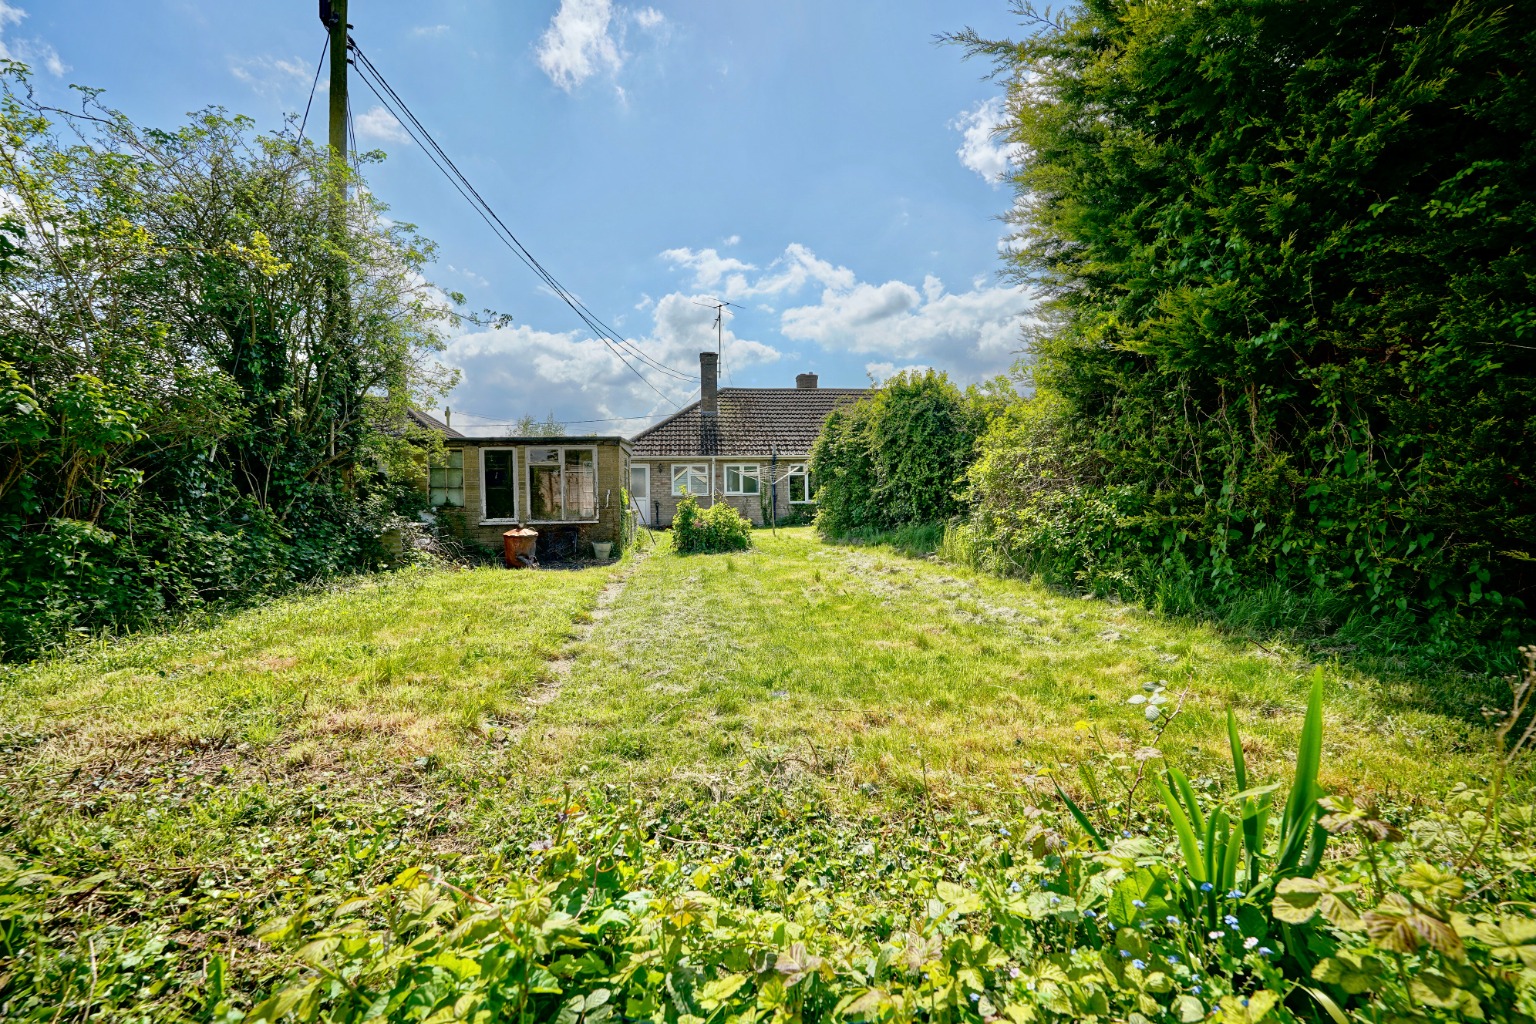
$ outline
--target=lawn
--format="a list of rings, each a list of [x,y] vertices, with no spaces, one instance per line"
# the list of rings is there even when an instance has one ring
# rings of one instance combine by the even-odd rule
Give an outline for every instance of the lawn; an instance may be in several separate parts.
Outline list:
[[[223,993],[264,991],[291,962],[254,935],[262,921],[307,908],[321,914],[417,865],[505,865],[526,854],[559,791],[617,786],[684,829],[719,812],[758,830],[751,813],[685,809],[739,791],[803,794],[833,814],[872,822],[895,842],[910,818],[1049,803],[1052,777],[1088,799],[1077,765],[1129,767],[1152,735],[1138,696],[1161,680],[1176,715],[1159,745],[1200,784],[1226,774],[1225,709],[1237,710],[1252,778],[1287,775],[1310,680],[1321,670],[1327,692],[1323,782],[1339,791],[1380,790],[1396,803],[1430,801],[1489,769],[1490,738],[1466,711],[1487,681],[1377,676],[1110,602],[1077,599],[873,547],[830,546],[803,529],[758,534],[749,553],[679,557],[664,542],[613,566],[533,573],[413,570],[292,597],[197,628],[89,645],[69,654],[6,670],[0,682],[0,955],[29,949],[27,972],[0,973],[0,1005],[19,1020],[118,1006],[126,1019],[206,1018]]]
[[[806,528],[758,535],[754,551],[730,555],[680,557],[663,549],[632,581],[611,615],[600,622],[556,700],[542,708],[520,744],[523,771],[557,779],[691,780],[717,787],[761,773],[821,778],[837,793],[885,793],[900,804],[920,795],[949,804],[986,804],[995,793],[1022,790],[1085,759],[1130,756],[1148,739],[1143,684],[1165,683],[1170,708],[1180,708],[1161,745],[1192,778],[1221,772],[1228,761],[1225,710],[1236,710],[1250,763],[1263,775],[1284,774],[1294,753],[1309,681],[1320,666],[1327,687],[1325,783],[1344,792],[1377,789],[1432,799],[1450,784],[1488,768],[1486,736],[1468,713],[1487,690],[1486,680],[1373,676],[1340,664],[1314,665],[1302,653],[1225,636],[1214,628],[1166,620],[1121,603],[1065,597],[1019,581],[1001,580],[879,548],[828,546]]]

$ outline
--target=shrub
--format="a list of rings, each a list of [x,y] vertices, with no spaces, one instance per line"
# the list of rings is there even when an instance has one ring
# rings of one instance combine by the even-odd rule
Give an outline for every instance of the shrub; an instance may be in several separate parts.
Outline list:
[[[1378,4],[1323,0],[1300,9],[1273,3],[1080,4],[1058,18],[1036,17],[1020,42],[959,38],[1012,82],[1007,130],[1020,155],[1010,270],[1050,297],[1029,374],[1055,414],[1010,425],[982,445],[998,455],[980,483],[985,515],[1013,551],[1060,578],[1080,575],[1133,596],[1176,603],[1227,599],[1258,581],[1340,597],[1367,612],[1436,620],[1484,615],[1507,636],[1529,630],[1536,530],[1536,345],[1536,211],[1525,183],[1536,176],[1536,88],[1527,70],[1536,59],[1536,7],[1491,2]]]
[[[673,519],[673,538],[675,550],[685,554],[744,550],[751,547],[752,524],[727,502],[718,502],[702,510],[690,494],[681,499]]]
[[[1005,383],[995,381],[984,388],[959,389],[942,373],[907,371],[891,377],[870,397],[831,413],[812,449],[811,468],[816,481],[817,525],[826,535],[841,536],[853,531],[944,521],[962,510],[962,477],[974,456],[975,441],[989,420],[1015,397]]]
[[[396,515],[420,507],[405,420],[408,401],[452,382],[429,355],[442,344],[443,313],[421,275],[433,247],[406,227],[390,221],[364,188],[354,191],[345,233],[332,231],[333,170],[324,151],[292,138],[254,136],[248,121],[208,111],[175,132],[143,130],[88,98],[86,112],[71,114],[36,102],[23,72],[11,68],[0,83],[0,192],[13,198],[0,224],[0,658],[27,657],[73,634],[138,626],[151,619],[378,565],[384,556],[378,535]],[[339,259],[350,269],[350,306],[341,316],[326,297]]]

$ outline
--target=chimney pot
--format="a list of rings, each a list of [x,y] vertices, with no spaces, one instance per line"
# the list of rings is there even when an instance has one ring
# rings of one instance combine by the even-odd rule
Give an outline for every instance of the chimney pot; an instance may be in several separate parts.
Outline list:
[[[814,373],[803,373],[796,376],[796,389],[818,389],[818,375]]]
[[[706,416],[718,416],[718,384],[717,380],[718,362],[718,354],[714,352],[700,352],[701,385],[701,397],[700,412]]]

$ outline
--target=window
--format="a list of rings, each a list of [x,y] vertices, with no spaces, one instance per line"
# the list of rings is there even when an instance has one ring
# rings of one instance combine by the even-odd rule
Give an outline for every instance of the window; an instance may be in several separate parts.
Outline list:
[[[756,464],[728,464],[724,466],[725,493],[730,496],[755,496],[761,494],[760,467]]]
[[[802,464],[797,464],[789,467],[787,475],[788,493],[788,500],[790,504],[805,504],[814,503],[814,482],[806,466]]]
[[[516,453],[514,449],[501,448],[497,449],[481,449],[482,511],[482,520],[490,522],[514,522],[518,519],[516,485]]]
[[[597,490],[594,448],[574,448],[543,447],[526,449],[529,485],[530,522],[591,521],[597,519]]]
[[[442,465],[434,465],[429,468],[429,504],[434,508],[443,506],[462,507],[464,503],[463,455],[462,449],[451,449],[446,452],[446,463]]]
[[[631,466],[629,488],[632,501],[638,505],[649,502],[650,496],[650,467],[645,465]]]
[[[671,492],[673,496],[681,496],[686,493],[695,497],[710,495],[709,467],[705,465],[674,465],[671,467],[672,479]]]

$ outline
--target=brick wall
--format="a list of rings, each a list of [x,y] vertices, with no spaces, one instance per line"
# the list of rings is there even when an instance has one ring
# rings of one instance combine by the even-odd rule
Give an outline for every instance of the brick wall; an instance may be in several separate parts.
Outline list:
[[[544,525],[527,521],[530,514],[526,448],[557,447],[559,442],[532,444],[523,443],[472,445],[454,439],[447,444],[450,448],[462,446],[464,454],[464,490],[467,530],[470,539],[496,549],[501,549],[503,532],[525,524],[535,530],[545,529]],[[622,507],[621,490],[628,485],[630,461],[628,447],[612,441],[593,444],[572,444],[567,447],[597,448],[595,457],[597,519],[596,523],[562,524],[561,529],[574,529],[583,548],[594,541],[618,541],[621,525]],[[482,498],[480,448],[509,448],[516,451],[516,501],[519,523],[481,523]],[[583,550],[582,554],[591,555],[590,550]],[[550,533],[556,528],[550,523]]]
[[[728,464],[756,464],[760,466],[760,476],[765,494],[769,492],[770,461],[766,459],[715,459],[711,497],[695,496],[701,506],[708,506],[712,501],[731,504],[756,525],[764,525],[763,514],[764,503],[759,496],[729,496],[725,494],[724,467]],[[654,512],[656,516],[653,526],[664,527],[670,526],[680,499],[671,494],[672,465],[709,465],[710,459],[635,460],[632,464],[651,466],[651,507],[647,512],[647,519]],[[777,496],[777,514],[781,520],[795,510],[815,507],[789,504],[787,481],[782,479],[789,466],[807,460],[779,458],[776,468],[780,479]]]

